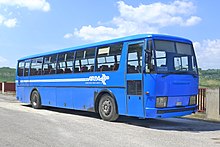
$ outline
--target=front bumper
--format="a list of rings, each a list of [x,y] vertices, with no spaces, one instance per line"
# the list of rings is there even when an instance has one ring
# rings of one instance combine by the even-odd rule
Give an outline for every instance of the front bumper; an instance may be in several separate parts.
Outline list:
[[[146,108],[146,118],[166,118],[173,117],[182,116],[189,115],[196,112],[197,110],[197,106],[195,105],[191,106],[180,107],[168,108]]]

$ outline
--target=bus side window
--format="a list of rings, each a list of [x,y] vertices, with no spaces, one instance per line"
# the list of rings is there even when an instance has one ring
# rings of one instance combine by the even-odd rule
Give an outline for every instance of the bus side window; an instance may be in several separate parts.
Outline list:
[[[56,68],[56,61],[57,55],[55,54],[56,55],[52,55],[44,57],[43,72],[44,75],[51,74],[55,74]]]
[[[138,43],[140,44],[135,44],[129,45],[128,50],[128,54],[127,69],[127,73],[141,73],[142,61],[142,53],[143,43]]]
[[[74,52],[69,52],[65,53],[62,53],[58,54],[58,58],[57,62],[56,73],[59,74],[72,73],[73,66]]]
[[[24,61],[20,61],[18,64],[18,74],[17,72],[18,76],[23,76],[24,68],[24,63],[25,65]]]
[[[66,66],[66,65],[65,61],[66,57],[67,54],[65,53],[60,54],[58,55],[57,68],[57,74],[63,74],[65,70]]]
[[[65,66],[66,64],[64,71],[64,73],[72,73],[73,66],[74,52],[70,52],[66,54],[65,61]]]
[[[122,48],[122,43],[116,43],[118,44],[114,44],[107,46],[99,47],[98,50],[96,71],[101,71],[99,72],[106,71],[114,71],[118,70],[121,56]]]
[[[28,76],[29,75],[30,61],[31,60],[26,60],[25,63],[24,72],[24,76]]]
[[[38,58],[32,59],[30,73],[31,76],[37,75],[41,75],[42,70],[42,66],[43,58],[41,57],[42,58]]]
[[[75,62],[74,67],[74,73],[79,73],[81,70],[81,60],[82,60],[84,55],[84,51],[80,50],[81,51],[77,51],[75,56],[75,60],[74,64]]]
[[[87,72],[93,72],[94,68],[94,64],[95,52],[95,48],[89,48],[89,49],[78,51],[76,52],[75,63],[74,68],[74,72],[77,73],[82,72],[80,73]]]

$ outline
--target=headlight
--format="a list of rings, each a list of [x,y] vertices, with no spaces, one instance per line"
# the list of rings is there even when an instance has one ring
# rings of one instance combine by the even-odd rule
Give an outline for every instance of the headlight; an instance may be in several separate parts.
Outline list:
[[[167,103],[168,97],[157,97],[156,100],[156,107],[158,108],[162,108],[167,106]]]
[[[190,105],[195,105],[197,101],[197,97],[195,96],[190,96],[189,106]]]

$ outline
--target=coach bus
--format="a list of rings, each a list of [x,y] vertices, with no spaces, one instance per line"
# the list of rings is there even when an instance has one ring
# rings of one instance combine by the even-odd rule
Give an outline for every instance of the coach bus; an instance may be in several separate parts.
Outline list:
[[[16,75],[16,96],[19,101],[31,104],[33,108],[37,109],[43,106],[48,106],[95,112],[99,114],[102,119],[109,121],[115,121],[121,115],[132,116],[142,118],[164,118],[188,115],[197,111],[196,98],[198,91],[198,71],[195,53],[191,41],[183,38],[165,35],[153,34],[141,34],[86,45],[64,49],[36,55],[25,57],[18,60]]]

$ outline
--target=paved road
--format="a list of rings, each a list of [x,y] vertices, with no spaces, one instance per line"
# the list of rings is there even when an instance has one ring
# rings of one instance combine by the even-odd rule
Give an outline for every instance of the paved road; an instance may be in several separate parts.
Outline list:
[[[220,147],[220,123],[212,123],[208,122],[177,118],[165,119],[156,119],[140,120],[136,118],[120,117],[119,122],[108,122],[101,120],[96,114],[87,112],[68,110],[58,109],[46,107],[40,110],[33,109],[28,105],[22,104],[16,101],[14,97],[0,95],[0,147],[15,146],[21,147],[28,146],[34,147],[63,146],[68,147],[87,146],[91,147],[108,146],[112,147],[117,146],[129,146],[134,147],[138,146],[161,147],[171,146],[186,147],[194,146],[205,147]]]

